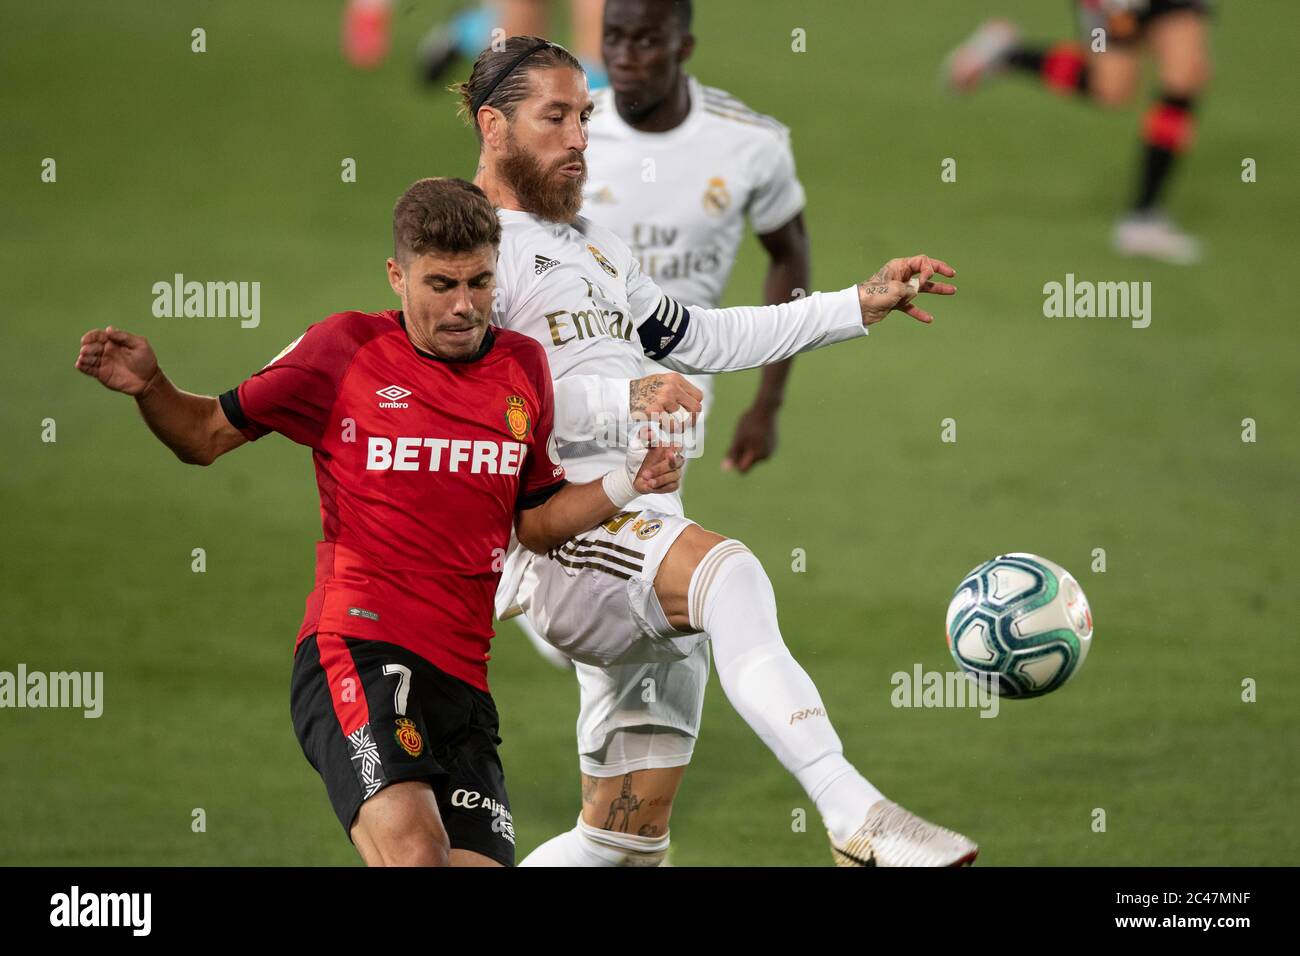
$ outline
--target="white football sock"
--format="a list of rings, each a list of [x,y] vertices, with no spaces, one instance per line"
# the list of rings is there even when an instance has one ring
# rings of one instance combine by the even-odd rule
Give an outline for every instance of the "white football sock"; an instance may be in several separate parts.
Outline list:
[[[831,724],[815,684],[790,653],[779,632],[775,596],[770,582],[758,559],[740,542],[729,539],[710,549],[693,573],[688,592],[688,613],[691,626],[709,633],[721,685],[733,707],[805,789],[820,813],[835,840],[844,841],[861,825],[870,806],[884,796],[844,758],[840,739]]]
[[[669,834],[665,833],[662,837],[647,837],[604,830],[588,825],[579,817],[576,827],[540,845],[517,865],[524,867],[544,866],[553,867],[581,867],[660,866],[669,844]]]

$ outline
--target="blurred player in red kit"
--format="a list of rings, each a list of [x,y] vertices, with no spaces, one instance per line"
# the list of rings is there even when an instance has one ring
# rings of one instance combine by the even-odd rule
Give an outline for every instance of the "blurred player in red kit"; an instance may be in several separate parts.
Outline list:
[[[1178,158],[1191,147],[1195,128],[1194,109],[1209,80],[1210,66],[1207,38],[1208,0],[1075,0],[1084,41],[1091,53],[1076,43],[1034,44],[1023,42],[1015,25],[998,19],[987,22],[949,56],[944,69],[953,89],[967,92],[995,73],[1013,71],[1029,74],[1051,90],[1113,108],[1129,104],[1137,93],[1144,50],[1154,59],[1159,74],[1159,94],[1144,114],[1138,180],[1130,209],[1114,226],[1112,240],[1115,250],[1124,255],[1145,256],[1176,264],[1193,264],[1201,258],[1200,242],[1177,227],[1159,204]]]

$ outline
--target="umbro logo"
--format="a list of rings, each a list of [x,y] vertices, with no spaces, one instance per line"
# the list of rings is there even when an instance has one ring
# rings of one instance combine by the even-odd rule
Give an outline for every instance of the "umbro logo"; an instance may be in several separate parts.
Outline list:
[[[387,400],[379,403],[379,407],[384,408],[408,408],[409,404],[400,400],[412,394],[410,391],[395,385],[391,385],[376,391],[376,394]]]
[[[557,260],[551,259],[538,254],[535,258],[535,274],[540,276],[552,267],[560,264]]]

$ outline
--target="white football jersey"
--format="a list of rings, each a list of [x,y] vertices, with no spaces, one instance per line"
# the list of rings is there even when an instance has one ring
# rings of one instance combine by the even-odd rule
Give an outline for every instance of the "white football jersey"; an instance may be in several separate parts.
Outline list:
[[[631,248],[645,274],[680,303],[713,307],[721,301],[743,234],[746,219],[757,235],[775,231],[803,210],[805,193],[797,176],[787,126],[753,111],[727,93],[688,77],[690,109],[683,123],[663,133],[646,133],[628,125],[619,114],[610,88],[594,92],[586,157],[589,173],[582,213],[586,218],[613,231]]]
[[[834,293],[818,293],[776,306],[717,309],[682,306],[642,272],[629,247],[612,232],[580,216],[572,223],[554,223],[522,211],[499,209],[502,236],[497,265],[493,324],[533,337],[544,346],[555,386],[555,436],[558,455],[572,481],[587,482],[625,465],[627,434],[634,426],[630,418],[630,381],[645,375],[645,359],[682,373],[727,371],[763,366],[815,347],[866,335],[855,285]],[[508,557],[498,598],[498,615],[512,605],[525,554],[516,543]],[[643,496],[628,507],[682,514],[679,494]]]

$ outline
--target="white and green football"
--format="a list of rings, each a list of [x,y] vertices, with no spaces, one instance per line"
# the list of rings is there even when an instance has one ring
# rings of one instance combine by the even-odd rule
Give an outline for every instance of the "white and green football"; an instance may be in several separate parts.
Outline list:
[[[958,587],[949,606],[946,619],[947,640],[954,660],[966,672],[991,679],[999,695],[1010,698],[1036,697],[1060,688],[1079,669],[1088,653],[1094,625],[1087,599],[1075,578],[1062,567],[1042,557],[1024,552],[997,556],[970,571]]]

